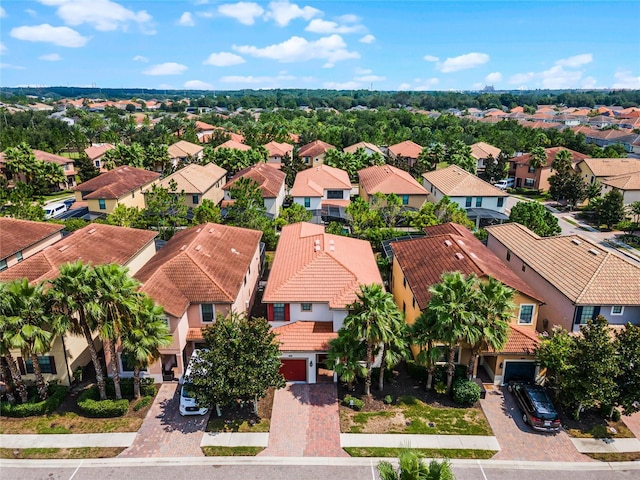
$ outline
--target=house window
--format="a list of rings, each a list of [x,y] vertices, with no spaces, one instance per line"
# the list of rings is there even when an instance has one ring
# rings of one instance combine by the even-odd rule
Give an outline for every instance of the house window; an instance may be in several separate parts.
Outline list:
[[[98,204],[99,202],[99,209],[101,210],[105,210],[106,208],[106,200],[104,199],[99,199]]]
[[[7,269],[7,261],[5,260],[0,260],[0,271],[3,271]]]
[[[16,258],[18,262],[24,261],[23,260],[23,256],[22,251],[20,251],[16,253]]]
[[[620,316],[618,315],[623,315],[624,311],[624,306],[617,305],[611,307],[611,315]]]
[[[530,304],[521,304],[518,319],[518,324],[524,324],[529,325],[532,323],[533,319],[534,305]]]
[[[529,166],[528,169],[528,173],[532,174],[535,173],[535,168],[531,166]]]
[[[412,302],[412,306],[415,310],[416,304],[416,302],[415,297],[413,297]]]
[[[511,252],[508,250],[507,249],[506,260],[509,261],[510,261],[511,256]]]
[[[478,197],[476,198],[476,202],[475,206],[478,207],[482,207],[482,197]]]
[[[343,192],[340,190],[328,190],[327,193],[327,199],[343,199]]]
[[[96,168],[100,168],[100,160],[96,160],[95,159],[94,164]]]
[[[524,273],[526,270],[526,266],[524,263],[521,268],[521,269]]]
[[[407,280],[405,276],[403,279],[403,287],[406,288],[407,286]]]
[[[408,205],[409,203],[409,195],[405,194],[406,195],[402,195],[402,205]]]
[[[195,206],[196,205],[199,203],[199,195],[192,195],[192,202]]]
[[[306,208],[310,208],[310,197],[304,197],[304,207]]]
[[[305,164],[309,164],[310,162],[310,157],[304,157],[304,160]]]
[[[215,309],[213,304],[201,304],[201,318],[203,323],[209,323],[213,321],[214,319],[215,313]]]
[[[406,302],[403,301],[403,314],[406,314]]]
[[[302,303],[301,306],[301,311],[304,312],[311,312],[312,310],[312,304],[310,303]]]
[[[500,208],[504,206],[504,197],[499,197],[497,200],[497,207]]]
[[[133,372],[134,370],[134,364],[128,353],[122,352],[118,355],[120,355],[120,359],[121,371],[124,372]],[[146,369],[141,369],[141,371],[146,371]]]
[[[578,324],[586,324],[588,320],[595,319],[600,312],[600,307],[590,306],[582,306],[577,308],[576,312],[576,316],[575,323]]]
[[[448,362],[448,351],[447,347],[443,345],[438,345],[440,346],[435,346],[435,349],[441,352],[440,356],[439,357],[436,361],[436,363],[440,363],[440,364]],[[454,363],[459,363],[459,355],[460,351],[459,348],[454,348]]]
[[[276,321],[284,321],[285,319],[285,304],[283,303],[277,303],[273,304],[273,320]]]
[[[525,187],[529,187],[530,188],[534,186],[535,180],[530,178],[525,178]]]
[[[42,373],[56,373],[55,364],[55,360],[53,356],[38,356],[38,363],[40,367]],[[26,373],[30,374],[34,373],[33,363],[31,358],[27,358],[24,363],[25,365]]]
[[[472,204],[472,197],[466,197],[465,203],[465,207],[468,208],[470,208]]]

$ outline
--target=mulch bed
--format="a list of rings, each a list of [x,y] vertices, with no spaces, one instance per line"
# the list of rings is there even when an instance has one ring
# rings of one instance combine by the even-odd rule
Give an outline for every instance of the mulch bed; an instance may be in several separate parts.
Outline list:
[[[236,425],[246,422],[252,425],[259,423],[263,419],[270,421],[275,391],[273,388],[269,388],[265,397],[258,400],[258,415],[255,415],[252,401],[246,402],[237,401],[230,405],[221,408],[222,417],[216,417],[215,407],[213,408],[210,419],[222,421],[231,428]]]

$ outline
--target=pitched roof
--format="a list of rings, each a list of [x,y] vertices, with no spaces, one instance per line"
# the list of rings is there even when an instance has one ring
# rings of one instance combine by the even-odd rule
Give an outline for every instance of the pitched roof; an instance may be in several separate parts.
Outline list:
[[[234,140],[229,140],[214,148],[214,150],[223,149],[223,148],[230,149],[234,149],[242,151],[246,151],[251,150],[250,146],[239,142]]]
[[[443,169],[440,169],[424,173],[422,177],[434,186],[445,195],[452,197],[459,197],[472,195],[486,197],[508,197],[507,193],[497,188],[456,165],[451,165]]]
[[[586,158],[581,161],[586,164],[596,177],[611,177],[620,175],[624,175],[640,171],[640,159],[630,158]]]
[[[454,224],[446,224],[450,226],[425,227],[426,237],[398,242],[390,242],[394,253],[421,310],[426,308],[431,297],[428,287],[441,282],[441,274],[458,271],[466,275],[474,274],[479,277],[493,277],[510,287],[532,298],[542,302],[541,298],[534,290],[507,267],[498,257],[471,234],[460,231],[466,227]],[[450,234],[447,230],[453,230]]]
[[[53,163],[63,166],[69,163],[75,162],[71,159],[36,149],[31,149],[35,159],[46,162]],[[6,164],[6,156],[5,152],[0,152],[0,164]]]
[[[500,155],[501,151],[500,149],[484,142],[478,142],[471,145],[471,155],[476,159],[481,159],[487,158],[490,154],[495,159]]]
[[[637,172],[625,175],[620,175],[612,177],[608,177],[602,180],[601,179],[601,183],[617,188],[624,191],[633,190],[640,190],[640,172]]]
[[[351,184],[347,172],[343,170],[323,164],[319,166],[303,170],[297,173],[294,184],[289,193],[293,197],[323,197],[325,189],[332,190],[340,190],[351,189]]]
[[[268,152],[270,157],[274,157],[278,156],[282,157],[288,154],[291,156],[293,155],[293,145],[286,143],[281,143],[272,141],[264,145],[265,148]]]
[[[330,308],[344,309],[346,305],[354,302],[360,285],[382,284],[382,280],[369,242],[337,235],[326,234],[323,226],[309,223],[297,223],[283,227],[263,298],[264,303],[285,302],[297,302],[328,303]]]
[[[105,143],[101,144],[93,145],[84,150],[89,159],[93,161],[94,160],[102,156],[106,151],[111,150],[115,148],[115,146],[109,143]]]
[[[574,303],[586,305],[640,305],[640,268],[613,253],[606,250],[578,235],[547,237],[540,237],[523,226],[516,223],[488,226],[486,231]]]
[[[510,324],[506,344],[498,353],[521,353],[534,354],[538,347],[540,342],[538,336],[535,332],[528,328]],[[488,351],[491,352],[495,352],[496,351],[489,346]]]
[[[337,338],[338,334],[333,331],[333,324],[329,321],[316,322],[312,321],[298,321],[272,329],[277,336],[277,339],[280,343],[280,350],[284,352],[291,351],[301,352],[306,351],[327,351],[329,348],[329,341]]]
[[[71,189],[75,191],[86,192],[91,192],[84,195],[84,199],[117,199],[130,192],[136,189],[147,185],[160,176],[159,173],[149,171],[128,166],[122,166],[104,173],[96,177],[80,184]]]
[[[143,283],[142,290],[163,306],[168,313],[178,318],[182,315],[190,303],[233,303],[236,299],[260,241],[263,232],[211,223],[207,223],[178,232],[141,270],[134,276]]]
[[[375,145],[367,142],[360,142],[346,147],[342,150],[345,152],[354,154],[359,148],[372,150],[374,152],[378,153],[383,156],[384,156],[383,152]]]
[[[190,156],[195,156],[199,154],[204,148],[203,146],[188,142],[189,141],[181,140],[173,144],[168,147],[168,151],[170,158],[180,158]]]
[[[326,151],[331,149],[335,149],[336,147],[320,140],[316,140],[301,147],[300,148],[298,153],[300,157],[315,157],[326,152]]]
[[[412,158],[416,159],[420,154],[423,147],[410,140],[407,140],[400,143],[393,145],[389,147],[389,151],[395,155],[396,157],[401,156],[405,158]]]
[[[221,167],[213,163],[209,163],[203,166],[198,164],[189,164],[158,182],[157,185],[168,189],[171,181],[175,181],[177,185],[177,192],[184,191],[185,194],[203,194],[209,190],[213,185],[226,175],[227,171]]]
[[[273,167],[266,163],[262,162],[246,168],[236,173],[227,183],[222,189],[227,190],[241,178],[249,178],[257,182],[262,192],[262,198],[273,198],[277,197],[285,181],[286,175],[285,173]]]
[[[201,121],[196,121],[195,123],[196,131],[210,130],[214,130],[216,127],[214,126]]]
[[[19,278],[26,278],[30,281],[34,281],[54,278],[58,275],[60,266],[66,263],[80,260],[94,265],[115,263],[121,265],[125,265],[148,244],[156,237],[157,233],[150,231],[95,223],[87,225],[5,271],[0,273],[0,280],[4,281]]]
[[[559,151],[566,150],[570,152],[572,157],[572,161],[574,164],[588,157],[587,155],[581,153],[567,148],[561,147],[554,147],[550,148],[544,148],[545,152],[547,161],[545,166],[543,168],[550,167]],[[528,164],[531,157],[530,152],[521,156],[512,158],[512,161],[516,163],[523,164]]]
[[[372,166],[359,171],[358,172],[360,183],[366,192],[370,195],[379,192],[386,194],[394,193],[399,195],[404,194],[408,194],[427,195],[428,193],[409,173],[405,171],[390,165],[384,165],[380,166]]]
[[[0,217],[0,259],[4,259],[61,231],[65,227],[59,224],[22,220],[5,217]]]

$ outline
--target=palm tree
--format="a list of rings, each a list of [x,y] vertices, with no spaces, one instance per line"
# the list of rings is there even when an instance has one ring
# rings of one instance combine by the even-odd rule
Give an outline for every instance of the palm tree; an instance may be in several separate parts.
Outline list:
[[[338,337],[330,341],[326,364],[328,368],[333,370],[340,380],[347,383],[349,390],[354,390],[353,384],[358,377],[365,377],[367,372],[366,367],[362,364],[361,359],[364,358],[366,347],[360,338],[354,338],[349,331],[341,328],[338,333]]]
[[[27,388],[22,377],[16,361],[11,352],[12,347],[10,340],[14,332],[19,326],[21,319],[14,315],[14,308],[12,304],[13,299],[7,291],[8,284],[0,283],[0,353],[5,359],[14,384],[19,394],[22,403],[26,403],[28,399],[28,393]]]
[[[427,380],[426,387],[428,390],[432,388],[433,380],[436,369],[436,362],[440,359],[441,353],[440,349],[436,348],[436,344],[439,340],[437,330],[437,319],[432,310],[425,310],[416,320],[410,330],[410,335],[413,341],[420,349],[416,359],[418,363],[425,366],[427,370]]]
[[[399,466],[397,471],[390,462],[384,461],[378,463],[378,470],[381,480],[456,480],[448,460],[440,461],[434,459],[428,464],[424,463],[423,459],[416,451],[408,449],[403,449],[398,456]]]
[[[535,170],[539,169],[546,165],[547,159],[546,152],[543,147],[538,146],[531,149],[529,162],[529,166]]]
[[[409,354],[409,337],[407,325],[401,312],[397,309],[391,311],[389,317],[389,324],[388,337],[382,339],[382,349],[381,362],[379,371],[378,388],[381,392],[384,387],[384,373],[387,368],[392,368],[399,364],[402,360],[408,358]]]
[[[559,151],[556,155],[554,160],[552,163],[552,168],[558,172],[566,172],[572,169],[572,157],[571,153],[567,150],[564,149]]]

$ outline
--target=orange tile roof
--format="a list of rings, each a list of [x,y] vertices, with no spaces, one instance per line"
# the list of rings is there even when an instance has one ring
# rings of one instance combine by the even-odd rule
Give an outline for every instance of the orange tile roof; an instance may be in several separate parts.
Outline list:
[[[342,236],[325,233],[323,226],[309,223],[297,223],[283,227],[282,231],[263,298],[263,303],[296,302],[328,303],[330,308],[344,309],[346,305],[354,302],[360,285],[382,284],[382,280],[369,242]]]
[[[261,189],[263,198],[277,198],[285,181],[286,174],[283,172],[266,163],[259,163],[246,168],[236,173],[227,183],[222,189],[227,190],[241,178],[249,178],[257,182]]]
[[[484,159],[491,155],[495,160],[500,155],[501,151],[500,149],[484,142],[478,142],[471,145],[471,155],[476,159]]]
[[[538,336],[533,330],[528,328],[510,324],[510,328],[507,339],[506,345],[498,352],[489,347],[487,351],[494,353],[505,353],[528,354],[533,355],[537,349],[540,343]]]
[[[351,190],[351,185],[350,180],[346,171],[323,164],[319,166],[303,170],[297,173],[294,184],[289,193],[293,197],[323,197],[325,189],[330,190]]]
[[[300,157],[315,157],[326,152],[331,149],[335,149],[336,147],[320,140],[316,140],[301,147],[300,148],[298,153]]]
[[[422,151],[423,147],[412,141],[407,140],[391,146],[389,148],[390,152],[397,157],[402,156],[400,157],[406,158],[417,159]]]
[[[177,186],[176,192],[184,191],[185,194],[203,194],[210,190],[217,182],[226,177],[226,170],[213,163],[209,163],[203,166],[195,163],[187,165],[159,181],[156,185],[169,189],[171,181],[175,181]]]
[[[0,259],[4,259],[37,243],[61,231],[64,227],[63,225],[41,222],[15,219],[6,217],[0,217]]]
[[[283,157],[288,154],[291,156],[293,155],[293,145],[286,143],[281,143],[272,141],[264,145],[268,152],[270,157]]]
[[[582,160],[596,177],[610,177],[634,173],[640,171],[640,159],[630,158],[586,158]]]
[[[189,328],[187,332],[186,341],[203,341],[204,339],[203,335],[202,328],[198,327],[199,328]]]
[[[105,144],[93,145],[85,149],[84,151],[90,160],[94,160],[102,156],[107,151],[115,148],[115,146],[109,143],[103,143]]]
[[[214,126],[201,121],[195,121],[196,131],[210,130],[214,130],[216,127]]]
[[[546,160],[547,158],[546,165],[542,168],[550,168],[555,158],[559,151],[564,150],[569,151],[572,157],[572,162],[575,164],[581,160],[588,158],[588,155],[583,154],[579,152],[566,148],[562,147],[553,147],[551,148],[545,148]],[[530,152],[521,156],[512,158],[512,162],[523,164],[528,164],[531,157]]]
[[[330,321],[298,321],[285,325],[272,329],[277,336],[277,339],[280,343],[280,351],[287,352],[327,351],[329,348],[329,341],[337,338],[338,334],[333,331],[333,323]]]
[[[394,193],[398,195],[406,194],[415,195],[428,195],[427,190],[421,185],[407,172],[387,164],[382,166],[372,166],[359,171],[358,174],[361,185],[369,196],[379,192],[386,194]]]
[[[344,148],[343,151],[349,153],[355,154],[355,153],[359,148],[372,150],[374,152],[378,153],[383,156],[384,156],[383,152],[375,145],[367,142],[361,142],[354,144]]]
[[[128,166],[122,166],[113,170],[103,173],[96,177],[80,184],[72,189],[74,191],[80,191],[83,195],[83,199],[117,199],[139,188],[146,186],[159,177],[159,173],[149,171]]]
[[[261,238],[263,232],[211,223],[207,223],[180,231],[134,276],[143,283],[142,290],[163,306],[168,313],[179,318],[191,303],[218,303],[231,304],[235,302]]]
[[[227,149],[234,149],[242,151],[246,151],[251,150],[251,146],[233,140],[229,140],[214,148],[214,150],[222,149],[226,148]]]
[[[423,178],[444,194],[450,197],[459,197],[472,195],[486,197],[505,197],[509,196],[506,192],[499,189],[463,169],[456,165],[451,165],[445,168],[424,173]]]

